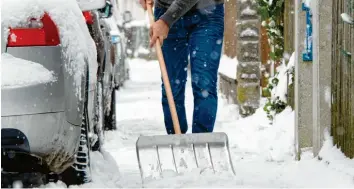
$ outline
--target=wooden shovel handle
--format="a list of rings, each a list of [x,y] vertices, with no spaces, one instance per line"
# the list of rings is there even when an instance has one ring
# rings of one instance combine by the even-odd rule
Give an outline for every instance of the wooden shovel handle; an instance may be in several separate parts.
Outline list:
[[[159,63],[163,81],[167,97],[173,123],[175,134],[181,134],[180,126],[177,113],[175,104],[172,92],[171,87],[168,76],[164,59],[159,38],[157,41],[156,39],[155,47]],[[154,19],[152,8],[151,4],[147,4],[147,9],[151,25],[155,22]]]

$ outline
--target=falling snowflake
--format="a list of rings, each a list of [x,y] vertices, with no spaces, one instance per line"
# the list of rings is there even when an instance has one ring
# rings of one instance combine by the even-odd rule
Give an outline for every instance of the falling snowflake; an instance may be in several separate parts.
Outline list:
[[[219,57],[219,53],[215,51],[213,51],[210,55],[210,57],[214,60],[218,59]]]
[[[205,98],[207,98],[209,96],[209,92],[207,90],[203,90],[202,92],[202,96]]]

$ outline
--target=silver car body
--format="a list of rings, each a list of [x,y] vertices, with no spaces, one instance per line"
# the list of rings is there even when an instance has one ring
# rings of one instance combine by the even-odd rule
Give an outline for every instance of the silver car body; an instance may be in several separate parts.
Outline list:
[[[16,57],[38,63],[47,69],[53,71],[57,78],[56,82],[50,83],[46,83],[21,87],[1,89],[1,113],[1,128],[15,128],[23,132],[29,141],[31,153],[42,157],[48,165],[50,170],[56,173],[60,173],[70,166],[74,160],[74,156],[77,150],[80,136],[80,128],[82,120],[84,102],[75,95],[76,89],[73,76],[64,68],[64,64],[69,61],[63,54],[64,49],[60,45],[56,46],[41,46],[19,47],[8,47],[2,50]],[[84,97],[85,89],[89,90],[88,110],[90,122],[90,126],[93,126],[95,90],[96,82],[95,78],[87,74],[82,77],[81,93]],[[97,62],[88,62],[89,58],[85,57],[87,68],[88,69],[86,73],[95,74],[97,69]],[[4,41],[7,36],[1,36],[2,46],[3,47]],[[86,86],[86,78],[90,78],[88,89]]]

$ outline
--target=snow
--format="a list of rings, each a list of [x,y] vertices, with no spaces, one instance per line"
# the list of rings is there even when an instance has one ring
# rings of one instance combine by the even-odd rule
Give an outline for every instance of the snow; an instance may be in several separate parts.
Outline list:
[[[221,58],[218,72],[232,79],[236,79],[237,66],[238,62],[237,58],[231,58],[225,55],[224,54]]]
[[[331,87],[329,86],[325,86],[324,89],[324,99],[328,106],[329,107],[331,107],[332,103],[331,91]]]
[[[108,26],[110,30],[110,34],[113,35],[120,35],[121,33],[118,28],[116,23],[113,17],[108,17],[110,18],[103,18],[102,21],[106,23]]]
[[[242,37],[257,37],[258,35],[257,31],[250,29],[252,28],[247,28],[247,29],[242,31],[240,35]]]
[[[145,20],[134,20],[130,22],[125,25],[126,28],[137,27],[148,27],[149,25],[149,23]]]
[[[350,24],[354,24],[354,20],[350,15],[346,13],[342,13],[341,16],[342,20],[347,23]]]
[[[319,2],[318,0],[302,0],[302,1],[305,5],[305,6],[310,8],[310,12],[312,12],[312,10],[316,8],[316,4],[320,3]]]
[[[1,10],[1,21],[2,27],[15,27],[22,23],[28,21],[26,20],[31,17],[39,19],[46,11],[56,24],[59,31],[60,38],[62,47],[66,50],[63,51],[65,57],[67,57],[70,61],[65,63],[65,67],[71,75],[73,75],[76,88],[76,94],[79,95],[81,90],[81,83],[82,75],[85,74],[85,59],[87,58],[89,62],[96,63],[96,47],[89,33],[85,20],[76,0],[45,0],[47,1],[39,0],[2,0],[2,6],[7,8]],[[95,65],[91,65],[90,74],[94,76],[96,75]]]
[[[147,49],[141,46],[140,46],[137,51],[137,53],[141,54],[145,54],[146,55],[150,53],[151,52]]]
[[[341,173],[343,173],[347,175],[354,175],[354,163],[353,159],[350,159],[344,156],[344,155],[337,147],[333,146],[333,141],[328,131],[326,131],[325,134],[325,140],[323,146],[323,147],[319,153],[319,155],[326,164],[331,168]]]
[[[255,10],[253,10],[248,6],[246,9],[242,10],[241,15],[245,15],[252,16],[257,14],[257,11]]]
[[[313,2],[315,1],[311,0],[303,0],[303,3],[305,3],[306,7],[311,7]]]
[[[54,72],[48,70],[40,64],[22,59],[14,57],[7,53],[2,53],[1,58],[1,70],[2,68],[1,77],[1,89],[11,88],[15,88],[28,86],[47,83],[56,82],[56,77],[54,76]]]
[[[292,80],[291,75],[292,74],[289,74],[289,78],[287,78],[288,76],[288,72],[293,66],[294,68],[294,59],[295,53],[292,53],[292,54],[287,65],[283,62],[280,66],[277,67],[278,71],[278,73],[277,77],[279,81],[277,87],[275,87],[272,91],[272,98],[280,97],[278,99],[284,102],[287,102],[287,97],[286,97],[288,86],[289,85],[290,85]]]
[[[273,0],[269,0],[268,2],[270,7],[273,3]]]
[[[76,0],[81,10],[88,10],[99,9],[104,7],[106,3],[105,0]]]
[[[295,113],[289,107],[275,117],[273,125],[269,125],[266,115],[261,106],[253,115],[246,118],[239,117],[237,105],[229,104],[225,99],[219,98],[218,109],[215,132],[226,132],[228,136],[232,161],[236,172],[235,176],[224,174],[212,175],[208,174],[200,175],[197,171],[186,174],[146,183],[145,187],[153,188],[162,187],[168,188],[175,187],[193,188],[198,187],[213,188],[228,187],[285,188],[314,187],[319,188],[338,187],[354,188],[354,161],[347,158],[331,143],[331,138],[327,135],[326,140],[320,154],[322,161],[312,156],[310,152],[306,151],[302,154],[301,161],[294,161],[294,125]],[[130,62],[131,78],[119,92],[117,98],[117,118],[118,130],[107,132],[105,141],[103,154],[96,153],[92,154],[93,183],[75,187],[89,188],[94,187],[141,188],[140,174],[136,156],[135,143],[139,135],[156,135],[165,134],[161,104],[161,77],[158,62],[139,59],[134,59]],[[188,123],[192,122],[193,97],[191,87],[188,81],[186,91],[186,107]],[[46,187],[63,187],[63,183],[51,183]],[[263,98],[262,104],[266,102]]]

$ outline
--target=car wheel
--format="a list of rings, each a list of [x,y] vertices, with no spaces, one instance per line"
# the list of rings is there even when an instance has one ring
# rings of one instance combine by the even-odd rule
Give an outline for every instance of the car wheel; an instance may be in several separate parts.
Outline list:
[[[95,120],[94,133],[97,137],[96,141],[95,142],[92,146],[92,151],[99,151],[101,146],[102,146],[104,141],[103,120],[104,115],[103,106],[103,94],[102,83],[100,82],[98,82],[97,90],[96,105]]]
[[[85,106],[84,110],[84,114],[81,127],[81,131],[79,145],[78,150],[74,159],[74,164],[66,170],[61,174],[61,180],[67,185],[78,185],[90,182],[91,180],[90,158],[90,148],[88,133],[88,119],[87,110]]]
[[[81,127],[80,139],[79,141],[78,150],[74,158],[74,163],[60,175],[61,179],[67,186],[74,185],[78,185],[91,182],[90,154],[91,148],[89,134],[90,130],[89,129],[88,104],[88,89],[86,89],[85,92],[85,98],[83,112]],[[89,83],[87,79],[86,84],[87,87]],[[88,71],[87,74],[88,76]]]

